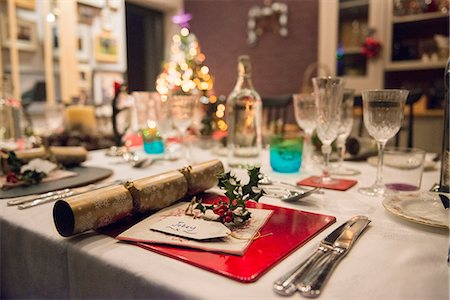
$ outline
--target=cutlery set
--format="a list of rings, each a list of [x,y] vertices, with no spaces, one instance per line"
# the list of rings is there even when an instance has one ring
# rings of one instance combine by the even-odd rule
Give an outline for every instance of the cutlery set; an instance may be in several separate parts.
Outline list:
[[[321,291],[332,272],[339,262],[348,252],[351,248],[353,244],[370,222],[366,216],[357,216],[352,218],[340,226],[331,233],[321,242],[319,246],[311,256],[292,270],[275,281],[273,285],[273,290],[278,294],[284,296],[291,296],[297,291],[302,295],[309,298],[319,297]]]
[[[105,183],[97,184],[92,184],[84,186],[73,188],[67,188],[59,190],[52,191],[44,193],[11,198],[7,201],[7,206],[16,206],[17,204],[18,209],[24,209],[33,207],[42,204],[55,201],[59,199],[63,199],[68,197],[77,195],[81,194],[102,188],[123,183],[123,180],[117,180]]]

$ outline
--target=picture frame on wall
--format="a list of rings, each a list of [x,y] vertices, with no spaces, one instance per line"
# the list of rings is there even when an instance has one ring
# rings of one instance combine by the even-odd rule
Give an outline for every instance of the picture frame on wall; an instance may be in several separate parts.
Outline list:
[[[123,83],[123,74],[118,72],[95,72],[94,75],[93,85],[94,91],[94,101],[95,105],[107,105],[111,104],[115,94],[114,83]]]
[[[78,64],[78,69],[80,93],[80,98],[83,98],[88,101],[88,100],[92,99],[92,68],[87,64]]]
[[[117,37],[108,32],[102,32],[95,37],[94,45],[95,59],[100,62],[110,63],[114,63],[118,61],[119,54],[118,51],[118,42]]]
[[[36,6],[36,0],[15,0],[15,3],[16,7],[25,9],[30,10],[35,10]]]
[[[98,8],[102,8],[105,7],[106,3],[106,0],[77,0],[78,4],[86,5],[89,6]]]
[[[91,45],[90,30],[89,26],[81,24],[77,26],[77,39],[76,43],[77,49],[77,58],[79,62],[85,62],[89,61],[91,50]],[[56,23],[52,28],[52,32],[53,36],[52,38],[53,42],[53,56],[55,59],[59,59],[59,32]]]
[[[17,19],[17,36],[16,45],[18,49],[22,51],[28,51],[32,52],[37,50],[38,44],[38,40],[36,26],[36,22],[31,20]],[[11,40],[9,34],[9,25],[7,21],[7,17],[2,14],[0,16],[2,20],[1,23],[1,33],[2,47],[7,48],[11,47]]]

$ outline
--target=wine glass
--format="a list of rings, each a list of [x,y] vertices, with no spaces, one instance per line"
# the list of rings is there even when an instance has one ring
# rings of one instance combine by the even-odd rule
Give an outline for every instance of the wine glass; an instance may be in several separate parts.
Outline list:
[[[343,98],[341,106],[341,119],[337,138],[336,143],[338,154],[338,161],[331,171],[331,174],[336,175],[356,175],[361,173],[357,170],[345,168],[342,164],[346,150],[346,141],[351,132],[353,125],[353,121],[354,91],[353,89],[344,89]]]
[[[303,147],[302,164],[302,169],[309,172],[313,167],[313,162],[312,158],[313,150],[311,142],[311,138],[312,134],[316,127],[316,109],[315,98],[313,93],[305,93],[301,94],[293,94],[295,117],[298,125],[304,130],[305,134]]]
[[[324,156],[324,165],[322,175],[318,182],[321,184],[335,184],[340,181],[331,178],[329,170],[329,159],[331,151],[331,144],[337,137],[339,129],[341,116],[340,111],[342,101],[344,81],[339,77],[314,77],[312,80],[313,82],[317,115],[316,118],[316,131],[318,136],[322,143],[322,147],[321,149]]]
[[[363,115],[365,127],[371,137],[376,140],[378,149],[378,160],[377,175],[375,183],[369,187],[360,188],[358,192],[371,196],[381,196],[385,193],[385,188],[383,184],[382,174],[383,162],[383,151],[388,140],[396,135],[400,128],[402,123],[404,107],[408,93],[410,93],[406,90],[394,89],[386,89],[382,90],[366,90],[362,91],[363,105]]]
[[[190,148],[186,142],[185,139],[186,132],[193,120],[194,108],[196,103],[197,97],[196,95],[172,95],[169,100],[170,110],[172,122],[173,126],[177,129],[180,135],[181,143],[184,147],[186,151],[186,158],[188,161],[191,159]]]

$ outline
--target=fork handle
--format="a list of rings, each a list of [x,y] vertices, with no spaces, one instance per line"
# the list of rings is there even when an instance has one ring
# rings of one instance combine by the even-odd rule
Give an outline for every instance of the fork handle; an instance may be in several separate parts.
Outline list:
[[[329,250],[320,246],[315,252],[309,256],[307,260],[306,260],[284,275],[274,282],[273,287],[274,292],[280,295],[285,296],[289,296],[294,294],[297,289],[295,285],[295,282],[301,279],[303,275],[307,273],[326,253]]]
[[[319,297],[322,288],[325,284],[334,270],[336,266],[344,255],[334,250],[328,255],[326,260],[318,267],[312,271],[313,275],[298,283],[296,287],[303,296],[311,298]]]

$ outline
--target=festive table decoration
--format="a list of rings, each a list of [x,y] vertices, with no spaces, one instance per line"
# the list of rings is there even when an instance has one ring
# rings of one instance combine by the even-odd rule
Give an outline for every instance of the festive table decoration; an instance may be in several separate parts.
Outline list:
[[[244,185],[230,172],[218,175],[218,186],[225,191],[225,195],[229,201],[221,201],[217,204],[204,205],[199,201],[194,200],[191,204],[195,208],[190,212],[195,218],[205,213],[210,209],[217,217],[217,221],[224,223],[244,224],[248,220],[251,218],[251,213],[246,206],[247,201],[252,200],[256,202],[264,195],[264,191],[262,189],[258,189],[258,183],[260,179],[260,168],[253,168],[248,170],[249,182]]]
[[[62,236],[70,236],[90,229],[94,229],[108,225],[136,213],[145,213],[166,207],[187,196],[195,194],[217,185],[217,175],[224,172],[223,164],[218,160],[213,160],[181,169],[128,182],[124,185],[118,185],[105,188],[57,201],[54,206],[53,215],[56,228]]]

